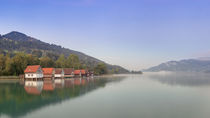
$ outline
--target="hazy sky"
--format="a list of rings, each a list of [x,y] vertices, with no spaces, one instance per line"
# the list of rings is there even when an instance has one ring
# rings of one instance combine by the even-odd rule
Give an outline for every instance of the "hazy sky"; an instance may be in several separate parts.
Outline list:
[[[175,60],[205,56],[210,56],[210,0],[0,0],[0,33],[3,34],[13,31],[19,31],[46,42],[60,45],[64,47],[83,52],[87,54],[105,61],[111,64],[117,64],[129,69],[139,70],[145,68],[170,60]]]

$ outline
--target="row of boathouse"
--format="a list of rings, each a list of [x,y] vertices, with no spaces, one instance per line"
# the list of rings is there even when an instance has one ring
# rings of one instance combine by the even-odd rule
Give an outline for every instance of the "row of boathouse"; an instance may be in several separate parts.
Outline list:
[[[63,78],[67,78],[82,77],[86,77],[93,76],[93,72],[91,72],[87,70],[84,69],[80,70],[75,70],[72,68],[43,68],[39,65],[30,65],[32,66],[27,66],[27,67],[24,72],[24,79],[30,80],[45,79],[50,79]]]

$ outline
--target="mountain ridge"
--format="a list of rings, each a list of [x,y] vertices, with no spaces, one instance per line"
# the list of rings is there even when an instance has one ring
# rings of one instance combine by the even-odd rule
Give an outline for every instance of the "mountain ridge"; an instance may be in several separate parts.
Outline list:
[[[162,63],[156,66],[143,70],[145,72],[153,72],[166,71],[183,72],[199,72],[210,73],[210,60],[206,60],[192,59],[184,59],[186,60],[174,61],[169,61],[165,63]]]

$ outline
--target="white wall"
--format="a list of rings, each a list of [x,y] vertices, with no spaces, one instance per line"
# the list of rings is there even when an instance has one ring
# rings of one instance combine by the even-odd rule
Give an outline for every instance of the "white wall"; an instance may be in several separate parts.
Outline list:
[[[41,73],[26,73],[25,76],[25,78],[43,78],[43,74]]]

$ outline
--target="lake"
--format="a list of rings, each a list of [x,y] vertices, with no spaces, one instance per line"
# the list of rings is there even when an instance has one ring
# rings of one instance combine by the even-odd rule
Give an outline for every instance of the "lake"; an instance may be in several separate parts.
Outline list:
[[[23,82],[0,82],[0,117],[3,118],[17,117],[26,118],[39,118],[43,117],[52,118],[70,118],[68,117],[77,118],[210,118],[210,74],[188,73],[146,73],[142,75],[118,75],[105,77],[101,77],[78,79],[57,80],[53,81]]]

